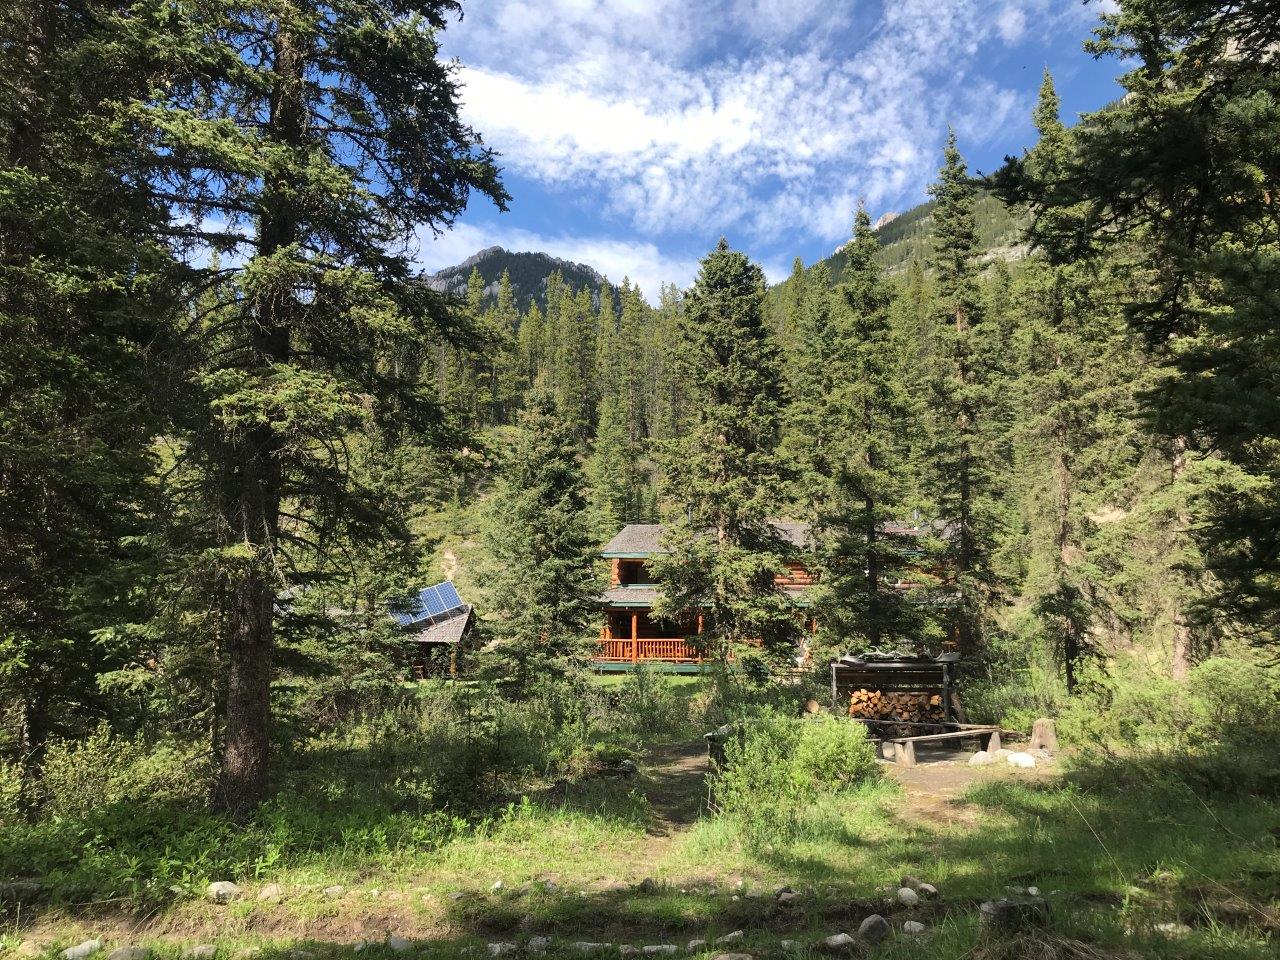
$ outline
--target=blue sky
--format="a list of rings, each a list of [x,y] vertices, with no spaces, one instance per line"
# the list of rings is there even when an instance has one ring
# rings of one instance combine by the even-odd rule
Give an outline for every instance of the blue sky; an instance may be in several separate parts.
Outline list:
[[[1055,76],[1067,120],[1115,98],[1117,63],[1093,61],[1080,47],[1107,0],[570,0],[472,0],[444,36],[444,52],[459,59],[465,117],[501,155],[505,184],[514,199],[506,215],[477,199],[447,235],[422,240],[419,262],[430,271],[456,263],[486,245],[543,252],[590,264],[616,282],[629,275],[653,301],[662,282],[689,284],[700,259],[722,234],[761,263],[772,281],[785,276],[795,255],[811,264],[847,239],[857,198],[864,197],[873,216],[919,204],[936,170],[949,122],[972,169],[987,171],[1034,141],[1028,116],[1046,64]]]

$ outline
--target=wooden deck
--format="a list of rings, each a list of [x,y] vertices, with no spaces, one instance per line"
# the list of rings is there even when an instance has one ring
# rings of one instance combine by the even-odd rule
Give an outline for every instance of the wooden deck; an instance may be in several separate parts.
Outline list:
[[[593,658],[595,662],[618,663],[658,662],[680,664],[695,664],[701,662],[701,656],[682,639],[676,638],[603,638],[598,643],[597,651]]]

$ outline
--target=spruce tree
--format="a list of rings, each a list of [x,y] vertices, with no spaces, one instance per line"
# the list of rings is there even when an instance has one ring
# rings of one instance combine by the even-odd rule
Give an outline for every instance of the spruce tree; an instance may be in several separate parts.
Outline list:
[[[706,654],[723,660],[746,642],[761,641],[769,652],[789,650],[796,634],[796,612],[774,581],[789,550],[770,521],[776,514],[787,477],[778,450],[781,423],[782,387],[779,352],[763,316],[764,277],[759,267],[723,241],[702,261],[698,277],[685,299],[678,325],[683,343],[678,370],[690,392],[690,426],[684,437],[664,445],[665,490],[672,510],[664,543],[669,553],[653,561],[654,573],[663,586],[656,613],[685,623],[702,614]]]
[[[926,452],[927,489],[945,531],[944,563],[948,566],[956,589],[955,628],[961,655],[975,654],[980,636],[981,620],[991,585],[989,558],[993,528],[992,480],[995,468],[982,431],[987,399],[980,354],[981,299],[978,286],[977,241],[974,214],[974,189],[952,131],[944,148],[944,163],[930,193],[935,200],[934,219],[935,245],[932,263],[938,282],[938,320],[934,330],[937,351],[928,384],[929,436]]]
[[[466,317],[426,283],[408,256],[414,231],[448,227],[475,191],[503,207],[506,198],[491,154],[458,115],[456,65],[439,56],[439,35],[457,4],[440,0],[389,3],[384,0],[279,0],[265,17],[260,5],[234,1],[166,7],[167,43],[149,46],[165,84],[130,108],[152,148],[152,184],[174,215],[166,229],[177,249],[215,248],[234,254],[217,274],[193,262],[190,283],[230,291],[219,311],[184,330],[186,378],[174,408],[204,477],[222,564],[226,720],[217,797],[222,808],[243,815],[266,793],[270,748],[275,608],[294,549],[332,550],[338,532],[383,538],[385,513],[356,486],[343,440],[354,431],[393,440],[409,432],[440,438],[441,416],[428,384],[431,345],[468,325]]]
[[[1215,4],[1191,0],[1122,0],[1106,14],[1088,47],[1095,55],[1122,58],[1131,66],[1120,78],[1124,98],[1043,142],[1023,161],[1011,161],[999,180],[1006,196],[1033,202],[1032,240],[1059,262],[1119,255],[1129,260],[1141,282],[1128,306],[1129,321],[1146,335],[1153,354],[1171,363],[1179,375],[1164,378],[1150,397],[1150,416],[1167,439],[1174,467],[1222,457],[1215,484],[1204,490],[1206,513],[1195,532],[1224,591],[1204,613],[1217,618],[1225,605],[1265,638],[1280,625],[1280,518],[1274,507],[1280,487],[1280,412],[1272,360],[1280,351],[1272,292],[1280,283],[1280,231],[1274,211],[1280,180],[1275,137],[1280,123],[1280,70],[1276,69],[1280,30],[1270,4]]]
[[[561,674],[579,664],[586,652],[589,628],[599,614],[599,592],[602,586],[595,569],[593,538],[587,516],[587,489],[578,458],[578,444],[571,424],[562,416],[552,395],[540,385],[527,398],[511,448],[505,453],[493,493],[486,503],[482,534],[489,561],[486,576],[486,616],[517,686],[523,689],[541,673]]]

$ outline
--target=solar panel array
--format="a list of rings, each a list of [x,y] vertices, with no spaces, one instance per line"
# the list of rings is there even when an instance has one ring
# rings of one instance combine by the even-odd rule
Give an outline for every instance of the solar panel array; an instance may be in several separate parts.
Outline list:
[[[393,618],[400,626],[412,626],[437,622],[450,617],[463,610],[465,606],[452,582],[447,581],[421,589],[414,600],[403,609],[390,611]]]

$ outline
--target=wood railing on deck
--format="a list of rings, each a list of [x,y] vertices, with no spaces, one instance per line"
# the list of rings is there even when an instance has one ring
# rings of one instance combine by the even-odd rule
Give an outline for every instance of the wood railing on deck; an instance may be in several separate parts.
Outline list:
[[[600,640],[598,649],[594,659],[602,661],[619,662],[657,661],[683,663],[695,663],[700,661],[700,655],[681,638],[642,638],[634,640],[627,638],[610,638]]]

